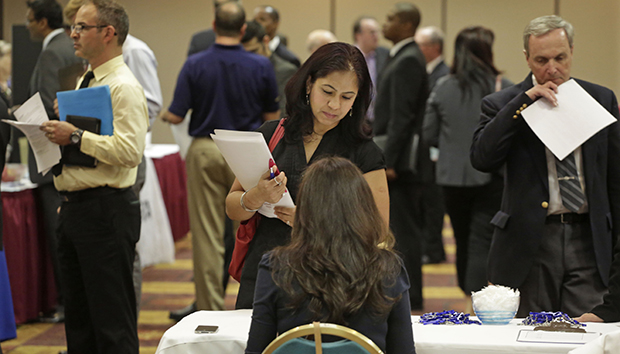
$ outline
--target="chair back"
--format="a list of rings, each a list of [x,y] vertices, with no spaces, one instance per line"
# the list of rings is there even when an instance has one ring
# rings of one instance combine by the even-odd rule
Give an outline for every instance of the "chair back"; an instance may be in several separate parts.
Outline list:
[[[352,329],[340,325],[325,323],[314,322],[311,324],[305,325],[294,328],[278,336],[263,352],[263,354],[359,354],[384,354],[379,347],[368,338],[362,334]],[[340,341],[327,343],[322,343],[321,335],[329,335],[344,338]],[[302,338],[309,335],[314,335],[314,341]]]

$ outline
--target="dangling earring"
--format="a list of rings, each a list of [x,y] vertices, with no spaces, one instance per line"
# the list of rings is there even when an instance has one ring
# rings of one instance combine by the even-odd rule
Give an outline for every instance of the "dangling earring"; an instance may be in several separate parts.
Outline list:
[[[309,96],[308,92],[306,95],[306,104],[309,105],[310,105]]]
[[[352,107],[349,112],[349,114],[352,118],[353,113],[352,110]]]

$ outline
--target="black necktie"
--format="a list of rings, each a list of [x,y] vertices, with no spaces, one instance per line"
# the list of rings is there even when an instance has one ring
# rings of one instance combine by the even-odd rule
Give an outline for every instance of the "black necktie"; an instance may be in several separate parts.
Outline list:
[[[93,71],[88,71],[85,75],[83,80],[80,85],[79,89],[86,88],[87,88],[90,82],[94,77],[94,75]]]
[[[556,164],[557,174],[563,205],[572,212],[577,212],[584,203],[585,202],[585,198],[579,179],[574,154],[573,152],[561,161],[556,158]]]
[[[85,75],[78,89],[87,88],[90,82],[94,77],[94,75],[93,71],[88,71]],[[52,167],[52,172],[54,176],[59,176],[62,172],[62,159],[59,163]]]

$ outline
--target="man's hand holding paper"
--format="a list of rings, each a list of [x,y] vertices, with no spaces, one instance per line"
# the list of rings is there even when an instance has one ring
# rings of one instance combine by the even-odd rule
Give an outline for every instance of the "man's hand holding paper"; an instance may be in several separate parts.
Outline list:
[[[562,160],[569,154],[591,137],[605,127],[617,120],[591,96],[575,81],[571,79],[556,88],[558,92],[554,95],[557,100],[557,105],[553,105],[547,97],[538,100],[522,111],[522,115],[527,123],[538,137],[558,159]],[[548,82],[544,85],[534,86],[541,88],[549,84],[556,85],[552,82]]]
[[[15,126],[25,134],[31,146],[34,153],[38,168],[38,172],[45,174],[55,165],[60,161],[61,155],[60,150],[57,145],[50,141],[40,127],[43,124],[50,121],[49,120],[39,93],[36,93],[16,110],[14,114],[18,122],[6,121],[8,123]]]

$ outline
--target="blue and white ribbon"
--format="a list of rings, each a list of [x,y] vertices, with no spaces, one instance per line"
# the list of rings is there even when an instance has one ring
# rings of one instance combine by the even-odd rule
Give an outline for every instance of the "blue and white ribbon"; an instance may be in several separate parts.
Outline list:
[[[418,322],[424,325],[432,324],[433,325],[442,325],[446,324],[449,325],[472,324],[476,324],[481,325],[481,322],[476,320],[469,320],[469,314],[460,313],[453,310],[449,310],[447,311],[426,313],[421,316]]]

